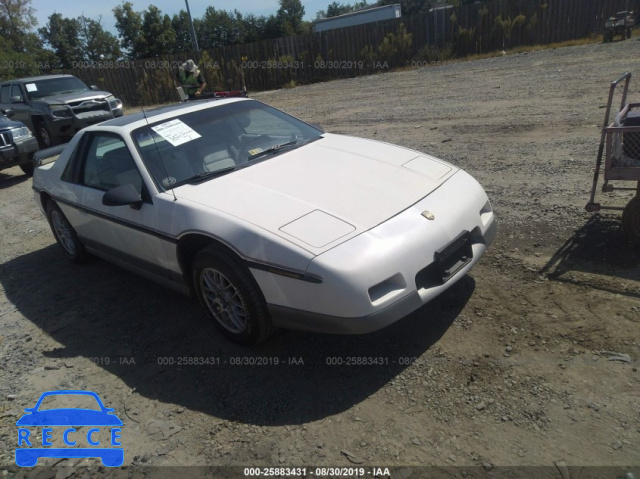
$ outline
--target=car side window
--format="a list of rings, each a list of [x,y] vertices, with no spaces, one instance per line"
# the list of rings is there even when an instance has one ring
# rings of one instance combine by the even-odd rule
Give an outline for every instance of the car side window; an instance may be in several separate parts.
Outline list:
[[[11,88],[11,98],[15,97],[19,97],[19,100],[17,101],[23,101],[23,98],[21,90],[19,86],[20,85],[12,85]]]
[[[112,135],[95,134],[91,139],[85,152],[85,159],[81,175],[81,183],[86,186],[100,190],[105,191],[118,186],[132,184],[142,196],[142,178],[124,141],[119,137]]]
[[[10,103],[10,85],[4,85],[1,87],[0,94],[0,103],[6,104]]]

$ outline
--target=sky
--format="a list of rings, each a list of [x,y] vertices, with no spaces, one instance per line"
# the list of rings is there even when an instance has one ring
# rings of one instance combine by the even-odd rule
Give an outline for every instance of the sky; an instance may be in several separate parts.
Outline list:
[[[75,18],[81,15],[96,20],[101,17],[102,27],[116,35],[115,22],[112,11],[114,7],[123,4],[123,0],[85,0],[81,2],[67,2],[51,0],[32,0],[31,5],[36,11],[36,17],[38,21],[38,28],[46,25],[49,16],[54,13],[60,13],[63,17]],[[252,13],[258,16],[275,14],[279,7],[279,0],[235,0],[231,2],[204,0],[188,0],[190,12],[193,18],[201,17],[208,6],[212,6],[218,10],[232,11],[236,9],[244,14]],[[159,8],[163,13],[172,16],[182,9],[186,10],[185,0],[129,0],[133,5],[134,11],[144,11],[151,3]],[[301,0],[305,10],[305,21],[314,19],[317,11],[326,9],[333,0]],[[346,1],[341,3],[354,3]]]

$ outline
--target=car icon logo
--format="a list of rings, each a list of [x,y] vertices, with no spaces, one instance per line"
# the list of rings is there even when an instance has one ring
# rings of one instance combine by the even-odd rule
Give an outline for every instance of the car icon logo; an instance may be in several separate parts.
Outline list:
[[[114,413],[114,409],[105,407],[96,392],[76,390],[47,391],[42,394],[34,407],[25,409],[26,414],[15,423],[18,427],[18,447],[15,451],[15,458],[17,466],[26,467],[35,466],[41,457],[58,458],[100,458],[105,467],[120,467],[124,461],[124,451],[121,445],[121,428],[124,424]],[[63,398],[79,398],[98,408],[92,409],[73,407],[45,409],[42,406],[44,400]],[[59,439],[63,439],[65,445],[70,447],[53,447],[53,427],[65,426],[64,432]],[[41,428],[42,447],[37,447],[35,439],[31,434],[34,427]],[[109,429],[109,447],[102,447],[101,442],[104,442],[102,429]],[[86,439],[87,447],[75,447],[77,442]],[[82,433],[75,428],[92,427]]]

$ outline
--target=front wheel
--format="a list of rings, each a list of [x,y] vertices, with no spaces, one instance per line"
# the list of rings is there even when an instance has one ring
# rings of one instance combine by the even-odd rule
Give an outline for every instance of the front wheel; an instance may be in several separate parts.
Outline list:
[[[86,262],[88,255],[84,246],[78,238],[75,231],[61,210],[51,199],[47,204],[46,209],[47,217],[51,228],[55,238],[67,258],[72,261],[79,264]]]
[[[19,165],[21,169],[25,174],[26,176],[31,177],[33,176],[34,168],[34,164],[32,163],[25,163],[27,164],[23,164]]]
[[[257,344],[267,338],[273,330],[272,322],[267,310],[264,298],[257,284],[246,267],[242,266],[237,260],[216,246],[211,246],[199,252],[194,259],[192,272],[194,285],[198,299],[205,310],[207,315],[227,338],[241,345],[250,346]]]
[[[38,120],[35,124],[35,135],[37,139],[40,148],[43,149],[53,146],[53,142],[51,134],[45,123],[41,120]]]
[[[640,196],[635,196],[626,206],[622,215],[622,222],[623,228],[627,236],[633,241],[640,244]]]

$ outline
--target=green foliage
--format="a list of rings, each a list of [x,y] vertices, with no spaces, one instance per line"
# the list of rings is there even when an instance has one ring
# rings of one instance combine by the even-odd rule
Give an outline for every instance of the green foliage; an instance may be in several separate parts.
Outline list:
[[[367,65],[373,65],[377,58],[377,54],[372,45],[366,45],[360,52],[360,59]]]
[[[141,105],[153,105],[166,102],[166,98],[173,98],[177,99],[178,95],[176,91],[173,77],[170,69],[156,68],[144,69],[142,76],[136,83],[136,91],[137,99]]]
[[[195,51],[195,48],[192,42],[191,30],[189,20],[189,16],[186,10],[180,10],[179,14],[174,14],[171,20],[171,26],[175,34],[175,44],[173,45],[172,52],[174,53]]]
[[[456,56],[466,56],[470,54],[475,52],[474,44],[476,29],[477,28],[473,27],[465,28],[461,26],[458,26],[458,29],[454,37],[454,48]]]
[[[496,17],[494,31],[501,35],[503,40],[503,48],[511,47],[511,38],[514,28],[525,23],[526,17],[521,14],[512,19],[510,16],[503,20],[502,13]]]
[[[210,91],[217,91],[225,89],[224,80],[221,73],[220,67],[212,58],[206,50],[201,53],[200,68],[207,84],[206,89]]]
[[[0,0],[0,66],[0,80],[46,73],[50,73],[56,61],[53,52],[44,49],[40,37],[33,30],[37,24],[33,8],[30,6],[31,0]]]
[[[43,40],[51,46],[57,58],[55,68],[71,69],[73,62],[83,60],[83,45],[80,36],[80,22],[76,19],[63,18],[60,13],[53,13],[49,18],[47,25],[38,31]]]
[[[83,58],[88,61],[92,61],[109,60],[107,61],[117,60],[122,54],[117,38],[112,34],[103,29],[100,18],[96,21],[83,16],[78,17],[80,35],[83,51]]]
[[[217,10],[212,6],[208,6],[204,15],[195,25],[199,44],[202,49],[218,48],[227,45],[244,42],[244,29],[238,12],[234,14],[223,10]]]
[[[454,54],[452,45],[446,45],[441,48],[435,45],[426,44],[414,57],[413,60],[419,63],[435,63],[444,61],[453,58]]]
[[[383,61],[396,63],[394,59],[401,62],[408,60],[411,51],[412,41],[412,34],[407,32],[405,26],[401,23],[397,28],[396,33],[388,33],[378,47],[379,58]]]
[[[352,11],[355,8],[346,4],[341,4],[335,1],[328,5],[326,12],[326,18],[334,17],[348,13]]]
[[[8,41],[12,50],[19,52],[25,52],[33,47],[33,37],[30,37],[31,30],[37,25],[34,8],[30,6],[31,0],[0,0],[0,35],[3,39]]]
[[[172,26],[170,17],[167,14],[163,15],[159,9],[153,5],[149,5],[148,9],[142,13],[142,25],[141,30],[144,48],[143,57],[155,57],[166,54],[172,51],[176,42],[176,34]]]
[[[303,20],[305,9],[300,0],[280,0],[280,6],[276,15],[282,36],[288,36],[306,33],[308,30],[308,25]]]
[[[113,11],[116,22],[116,27],[122,48],[130,59],[134,59],[143,58],[145,53],[145,42],[142,33],[142,15],[138,12],[134,12],[132,2],[123,2],[123,4],[114,8]]]

